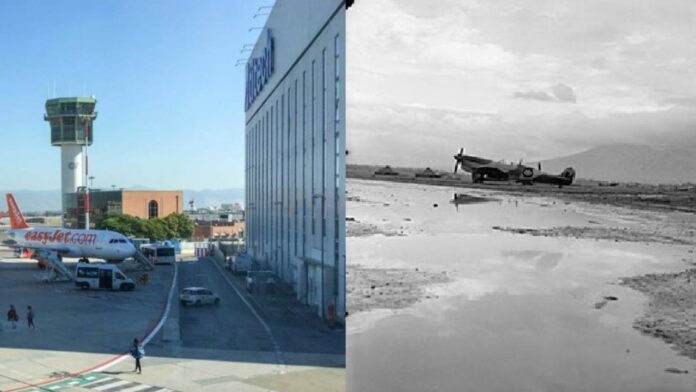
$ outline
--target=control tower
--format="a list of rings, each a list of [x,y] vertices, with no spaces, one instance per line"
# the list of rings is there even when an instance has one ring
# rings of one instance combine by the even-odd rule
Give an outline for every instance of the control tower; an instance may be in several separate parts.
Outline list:
[[[92,124],[98,115],[95,110],[96,98],[84,98],[74,97],[72,98],[57,98],[47,100],[45,105],[46,111],[44,120],[50,122],[51,134],[51,145],[61,147],[62,206],[64,218],[67,210],[66,195],[85,189],[87,180],[87,168],[86,147],[92,144],[93,140]]]

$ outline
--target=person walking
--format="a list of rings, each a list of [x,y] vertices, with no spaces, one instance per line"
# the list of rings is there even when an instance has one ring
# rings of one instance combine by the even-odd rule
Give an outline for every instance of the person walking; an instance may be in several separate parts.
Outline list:
[[[140,375],[142,371],[140,360],[143,358],[144,354],[144,350],[142,346],[137,338],[135,338],[132,345],[131,354],[134,357],[135,361],[135,367],[134,372],[137,371]]]
[[[16,330],[16,324],[19,319],[19,317],[14,305],[10,305],[10,309],[7,313],[7,320],[12,324],[12,328]]]
[[[27,318],[28,328],[36,329],[35,328],[34,321],[34,312],[32,308],[32,306],[27,306]]]

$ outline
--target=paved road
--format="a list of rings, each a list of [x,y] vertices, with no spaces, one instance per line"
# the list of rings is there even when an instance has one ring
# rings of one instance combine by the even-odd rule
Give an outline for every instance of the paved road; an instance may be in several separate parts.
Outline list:
[[[230,285],[225,280],[214,265],[211,259],[204,258],[199,261],[185,262],[179,263],[179,289],[191,286],[201,286],[209,288],[221,297],[220,305],[188,306],[180,306],[180,321],[182,345],[186,347],[230,350],[274,351],[273,343],[261,324]]]

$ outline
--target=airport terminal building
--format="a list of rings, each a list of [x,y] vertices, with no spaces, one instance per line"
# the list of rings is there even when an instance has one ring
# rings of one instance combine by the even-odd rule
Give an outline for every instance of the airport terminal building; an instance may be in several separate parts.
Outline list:
[[[246,243],[249,254],[265,268],[274,271],[279,278],[293,286],[300,301],[316,308],[317,314],[326,319],[333,314],[342,321],[345,313],[345,30],[346,0],[277,0],[246,64],[245,127],[246,157],[245,169],[246,181]]]
[[[183,213],[183,191],[130,190],[124,189],[110,190],[90,189],[90,197],[89,210],[92,224],[111,214],[125,214],[145,219],[156,218],[163,218],[173,213]],[[82,192],[72,192],[64,195],[65,209],[63,213],[64,227],[75,228],[85,228],[85,194],[82,188]]]

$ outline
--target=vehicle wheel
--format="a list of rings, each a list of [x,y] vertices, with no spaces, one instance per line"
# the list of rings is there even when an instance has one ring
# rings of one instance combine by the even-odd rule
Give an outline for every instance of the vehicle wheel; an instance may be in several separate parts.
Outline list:
[[[215,298],[214,303],[216,304],[214,305],[219,305],[220,301],[220,298]]]
[[[129,285],[125,283],[122,283],[120,286],[120,290],[123,291],[125,291],[129,290]]]
[[[196,304],[197,306],[201,304],[201,302],[202,301],[198,300],[195,302],[195,306]]]
[[[184,300],[180,301],[181,305],[185,307],[187,305],[186,302],[187,301],[182,301]]]
[[[89,284],[87,283],[82,283],[81,285],[81,289],[84,290],[88,290],[89,288]]]

